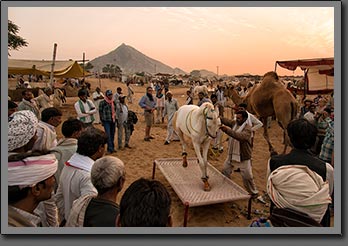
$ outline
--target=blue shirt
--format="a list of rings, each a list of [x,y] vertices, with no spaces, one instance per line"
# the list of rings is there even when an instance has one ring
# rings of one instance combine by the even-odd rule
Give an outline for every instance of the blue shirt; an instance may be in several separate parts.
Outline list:
[[[144,97],[143,95],[139,102],[139,106],[145,110],[145,111],[148,110],[154,109],[156,106],[155,96],[154,98],[153,96],[153,101],[150,101],[150,99],[145,93]]]

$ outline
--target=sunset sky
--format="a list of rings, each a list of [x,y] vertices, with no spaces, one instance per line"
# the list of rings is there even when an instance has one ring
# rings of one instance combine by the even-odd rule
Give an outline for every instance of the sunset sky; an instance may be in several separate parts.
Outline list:
[[[80,60],[84,51],[89,60],[109,53],[123,43],[131,46],[146,55],[174,68],[178,67],[187,72],[197,69],[206,69],[216,73],[218,68],[219,75],[224,74],[232,75],[244,73],[263,74],[274,69],[275,61],[312,58],[329,57],[334,57],[334,7],[8,7],[8,18],[20,27],[19,35],[26,39],[29,45],[17,51],[12,51],[10,58],[23,59],[52,59],[53,45],[57,43],[57,60],[73,59]],[[302,75],[298,68],[295,73],[278,67],[277,72],[281,75]]]

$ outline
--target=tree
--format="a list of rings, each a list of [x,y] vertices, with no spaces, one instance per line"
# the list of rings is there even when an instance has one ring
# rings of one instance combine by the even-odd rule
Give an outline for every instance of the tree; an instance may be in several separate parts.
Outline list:
[[[122,76],[122,71],[120,67],[116,65],[115,69],[114,70],[116,75],[118,76]]]
[[[19,29],[19,27],[10,20],[8,20],[8,55],[11,56],[9,52],[11,50],[17,50],[20,48],[28,45],[28,42],[20,36],[18,35]]]
[[[112,64],[113,65],[107,64],[106,65],[106,66],[102,68],[102,72],[106,73],[110,73],[111,75],[114,65]]]
[[[198,70],[192,70],[190,73],[191,77],[194,77],[196,79],[201,77],[201,72]]]

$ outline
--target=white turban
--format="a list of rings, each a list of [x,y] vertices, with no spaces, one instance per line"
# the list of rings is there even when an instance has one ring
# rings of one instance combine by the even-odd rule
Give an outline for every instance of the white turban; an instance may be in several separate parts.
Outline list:
[[[306,166],[302,165],[286,165],[278,168],[271,173],[268,179],[267,186],[267,192],[271,199],[277,207],[283,208],[288,207],[307,214],[318,222],[321,221],[331,201],[329,190],[329,185],[328,181],[323,181],[322,177],[315,172],[311,170]]]
[[[57,170],[58,162],[54,154],[46,154],[48,155],[36,156],[28,157],[20,161],[10,162],[8,164],[8,186],[16,186],[16,185],[24,187],[33,186],[42,181],[54,175]]]
[[[8,150],[9,152],[21,147],[27,144],[30,140],[36,133],[37,126],[38,124],[38,120],[36,116],[32,111],[25,110],[14,112],[11,116],[11,118],[8,123],[9,124],[8,135]]]

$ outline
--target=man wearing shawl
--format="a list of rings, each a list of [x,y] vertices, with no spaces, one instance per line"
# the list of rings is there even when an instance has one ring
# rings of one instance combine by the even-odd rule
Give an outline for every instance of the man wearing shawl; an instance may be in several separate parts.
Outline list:
[[[104,100],[100,102],[99,107],[99,113],[101,122],[108,137],[107,144],[107,153],[110,154],[116,152],[114,144],[115,132],[117,118],[116,111],[116,105],[114,100],[113,99],[113,94],[111,90],[106,90]]]
[[[48,87],[44,89],[44,93],[35,98],[36,101],[39,107],[41,112],[45,109],[54,106],[53,99],[53,92],[52,88]]]
[[[333,168],[330,164],[323,161],[316,157],[312,156],[308,150],[315,144],[317,132],[317,128],[306,119],[297,119],[290,122],[287,128],[287,132],[293,147],[290,153],[283,155],[278,155],[272,156],[269,160],[267,174],[268,179],[273,172],[280,167],[284,166],[293,165],[299,165],[307,167],[312,171],[319,175],[323,182],[328,182],[329,190],[329,194],[331,195],[333,191],[333,183],[334,179],[333,174]],[[327,204],[326,206],[326,212],[321,221],[321,225],[326,227],[330,226],[330,212]],[[305,191],[301,189],[297,189],[296,194],[301,197]],[[288,183],[285,183],[284,186],[287,186]],[[271,210],[273,206],[272,204]]]
[[[229,136],[228,151],[227,157],[224,163],[224,167],[222,172],[225,176],[229,178],[234,168],[239,168],[243,181],[244,186],[254,199],[258,196],[258,192],[253,178],[251,161],[252,153],[251,141],[252,133],[251,126],[247,123],[248,115],[246,111],[237,111],[236,114],[236,120],[230,120],[226,118],[221,118],[221,122],[223,125],[219,128]]]
[[[58,161],[58,169],[55,176],[58,185],[59,181],[59,180],[61,172],[65,164],[65,162],[69,160],[74,153],[76,153],[77,147],[77,140],[81,133],[84,129],[84,126],[82,122],[77,119],[73,118],[70,118],[62,123],[61,131],[64,137],[58,141],[57,146],[52,149],[52,151],[55,155]]]
[[[81,89],[78,91],[78,95],[79,99],[74,105],[75,110],[77,114],[77,118],[88,126],[91,125],[94,121],[95,120],[94,115],[96,112],[96,108],[92,101],[88,99],[87,98],[87,92],[85,89]]]
[[[74,201],[66,226],[67,227],[115,227],[117,215],[119,214],[119,206],[117,203],[117,198],[119,193],[122,189],[125,181],[125,172],[124,163],[119,159],[113,156],[104,156],[96,161],[93,166],[91,172],[91,181],[93,185],[98,191],[98,195],[85,195]]]
[[[78,139],[76,152],[65,164],[61,173],[58,188],[55,197],[55,199],[58,209],[60,225],[64,225],[69,216],[73,201],[86,194],[97,194],[97,191],[91,182],[91,170],[95,161],[104,155],[105,151],[105,145],[107,141],[107,136],[102,130],[93,127],[89,127],[83,131]]]
[[[54,107],[51,107],[44,109],[41,114],[41,119],[38,124],[37,132],[37,136],[38,138],[35,143],[33,147],[33,150],[39,150],[37,151],[45,150],[49,150],[57,145],[57,135],[56,130],[55,128],[59,126],[61,123],[62,112],[58,109]]]

